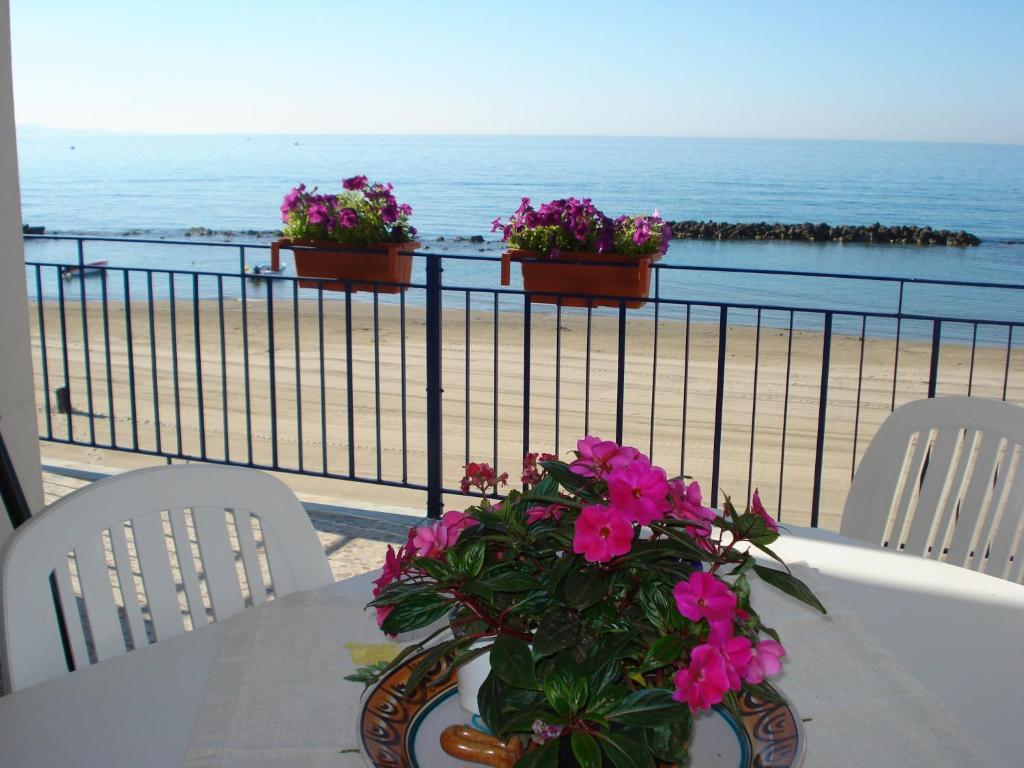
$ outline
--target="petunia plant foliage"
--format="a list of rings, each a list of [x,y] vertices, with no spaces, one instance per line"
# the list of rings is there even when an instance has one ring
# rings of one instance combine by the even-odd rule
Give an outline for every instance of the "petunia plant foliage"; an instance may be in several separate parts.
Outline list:
[[[785,652],[779,635],[752,605],[750,578],[757,578],[824,612],[824,607],[770,549],[780,532],[756,492],[741,512],[727,497],[720,512],[704,507],[699,483],[682,477],[671,478],[637,449],[589,436],[578,441],[574,459],[565,463],[548,454],[528,454],[523,467],[524,491],[512,490],[499,500],[496,489],[508,479],[486,464],[468,464],[462,489],[479,493],[479,502],[412,529],[401,549],[390,547],[371,602],[383,631],[392,635],[443,623],[430,637],[405,648],[393,661],[362,669],[351,678],[370,684],[410,658],[420,658],[405,688],[411,692],[443,655],[456,667],[489,652],[491,670],[477,697],[481,716],[493,735],[521,743],[518,767],[555,766],[567,747],[584,768],[685,765],[694,715],[717,704],[737,712],[739,693],[749,690],[764,699],[779,698],[767,679],[780,672]],[[758,550],[775,561],[769,566],[754,558]]]

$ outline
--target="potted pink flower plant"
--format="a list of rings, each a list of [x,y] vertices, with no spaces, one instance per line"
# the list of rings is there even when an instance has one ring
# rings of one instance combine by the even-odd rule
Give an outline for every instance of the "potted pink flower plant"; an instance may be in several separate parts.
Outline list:
[[[521,264],[524,288],[536,303],[560,303],[564,306],[620,306],[619,297],[630,299],[625,305],[635,308],[645,305],[650,285],[650,265],[664,256],[671,238],[671,229],[657,214],[609,217],[595,207],[589,198],[571,198],[549,201],[535,210],[527,197],[505,223],[499,218],[492,221],[492,231],[500,231],[509,249],[503,254],[501,284],[510,284],[510,263],[517,260]]]
[[[410,253],[421,246],[414,239],[417,230],[408,223],[413,210],[406,204],[397,202],[390,183],[371,183],[365,175],[358,175],[342,181],[344,191],[339,194],[318,194],[317,188],[307,189],[303,183],[294,188],[285,196],[281,206],[284,237],[271,245],[272,269],[278,270],[280,249],[287,248],[294,250],[297,274],[319,280],[299,280],[300,287],[322,287],[326,290],[376,291],[382,293],[395,293],[406,290],[411,277],[412,257]]]
[[[780,694],[767,680],[780,672],[785,652],[779,636],[752,607],[749,578],[755,577],[824,612],[822,605],[788,569],[757,563],[752,550],[768,552],[780,532],[756,493],[742,512],[727,498],[721,512],[704,507],[699,483],[670,477],[637,449],[589,436],[579,441],[571,463],[531,453],[524,462],[524,488],[496,501],[496,488],[507,480],[485,464],[469,464],[462,488],[479,492],[478,503],[411,529],[404,547],[390,547],[371,602],[384,633],[395,634],[423,628],[448,616],[450,627],[404,650],[394,661],[361,669],[352,679],[378,685],[369,693],[371,705],[389,708],[374,698],[389,677],[402,672],[398,696],[423,699],[423,689],[440,685],[451,670],[485,662],[475,706],[490,734],[468,733],[465,726],[449,728],[441,739],[443,747],[470,759],[475,745],[486,744],[491,764],[530,768],[561,765],[626,766],[685,765],[695,716],[711,707],[722,707],[743,723],[744,707],[780,702]],[[773,728],[799,727],[792,716],[773,721]]]

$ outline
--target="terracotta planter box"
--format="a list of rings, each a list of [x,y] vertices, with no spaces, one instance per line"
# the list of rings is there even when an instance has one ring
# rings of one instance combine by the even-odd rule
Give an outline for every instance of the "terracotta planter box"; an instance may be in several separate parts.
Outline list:
[[[278,269],[280,248],[289,249],[294,253],[296,273],[302,278],[322,278],[344,281],[344,283],[300,279],[298,283],[300,287],[339,291],[368,291],[389,294],[404,292],[411,278],[412,256],[409,252],[421,247],[420,243],[413,241],[402,243],[379,243],[356,247],[345,246],[329,241],[294,241],[284,238],[274,242],[271,247],[272,269]]]
[[[501,284],[508,285],[510,280],[510,263],[517,260],[521,265],[524,289],[529,294],[531,302],[580,307],[620,307],[619,297],[632,300],[624,302],[629,309],[643,307],[649,294],[651,264],[662,257],[658,253],[637,257],[611,253],[562,252],[556,257],[544,256],[535,251],[513,249],[503,253]],[[543,294],[573,294],[563,296]]]

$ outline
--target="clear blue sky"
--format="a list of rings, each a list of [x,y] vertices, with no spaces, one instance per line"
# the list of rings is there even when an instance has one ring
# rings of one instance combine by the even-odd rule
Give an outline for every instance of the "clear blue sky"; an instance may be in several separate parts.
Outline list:
[[[917,0],[878,2],[840,1],[602,2],[505,2],[304,0],[298,3],[214,0],[11,0],[16,116],[19,123],[71,129],[215,133],[473,133],[648,135],[876,139],[1024,143],[1024,2]]]

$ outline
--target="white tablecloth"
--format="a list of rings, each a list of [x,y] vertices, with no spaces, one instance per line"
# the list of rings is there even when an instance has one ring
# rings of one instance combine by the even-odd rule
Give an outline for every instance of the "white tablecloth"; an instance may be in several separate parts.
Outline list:
[[[361,601],[353,595],[333,596],[321,592],[295,594],[262,609],[229,620],[187,760],[187,768],[313,768],[362,765],[355,732],[360,686],[340,679],[353,668],[349,643],[383,643],[369,614],[360,617]],[[830,608],[827,618],[753,578],[756,610],[781,633],[789,654],[784,673],[777,681],[805,721],[808,766],[860,768],[869,765],[902,766],[991,766],[1000,765],[954,716],[946,706],[887,653],[811,568],[794,564],[794,570]]]

